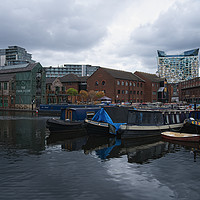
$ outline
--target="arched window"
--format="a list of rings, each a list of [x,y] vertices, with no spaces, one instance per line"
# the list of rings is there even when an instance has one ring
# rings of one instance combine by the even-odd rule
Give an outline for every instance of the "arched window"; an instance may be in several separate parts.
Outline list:
[[[102,85],[105,85],[105,81],[102,81]]]
[[[99,84],[97,80],[95,83],[95,86],[99,86],[97,85]]]

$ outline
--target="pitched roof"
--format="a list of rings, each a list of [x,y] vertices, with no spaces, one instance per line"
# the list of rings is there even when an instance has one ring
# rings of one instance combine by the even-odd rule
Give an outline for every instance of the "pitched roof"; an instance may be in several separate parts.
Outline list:
[[[78,77],[80,82],[86,82],[89,77],[90,76],[81,76],[83,77]]]
[[[46,80],[46,84],[50,84],[53,83],[56,78],[57,77],[47,77]]]
[[[16,65],[6,66],[1,69],[0,70],[0,74],[16,73],[19,72],[31,71],[38,63],[27,63],[29,64]]]
[[[101,68],[111,75],[113,77],[117,79],[131,80],[136,81],[141,81],[145,82],[143,79],[134,74],[133,73],[119,70],[112,69],[106,68],[102,68],[101,66]]]
[[[156,75],[157,74],[153,74],[142,72],[137,71],[134,73],[138,73],[137,76],[139,74],[143,77],[153,82],[160,82],[165,80],[165,78],[161,78]]]
[[[5,74],[7,75],[3,74],[0,74],[0,82],[6,82],[11,81],[9,80],[15,77],[15,74]]]
[[[81,82],[81,78],[74,74],[68,74],[64,76],[59,78],[61,82]]]

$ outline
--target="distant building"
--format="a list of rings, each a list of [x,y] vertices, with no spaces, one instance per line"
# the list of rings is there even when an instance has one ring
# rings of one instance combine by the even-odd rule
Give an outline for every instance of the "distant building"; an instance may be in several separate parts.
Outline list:
[[[0,49],[0,66],[5,66],[16,65],[28,63],[33,63],[36,61],[32,60],[32,55],[25,50],[24,48],[17,46],[8,46],[8,48],[6,49]]]
[[[7,66],[6,66],[2,69],[0,69],[0,108],[13,108],[28,109],[32,109],[38,107],[39,107],[40,104],[45,103],[45,85],[46,79],[45,72],[43,68],[40,63],[26,63],[26,64]]]
[[[92,74],[87,80],[87,88],[88,92],[92,90],[96,92],[103,91],[107,97],[111,98],[112,102],[116,102],[116,103],[120,102],[141,103],[144,101],[144,85],[145,81],[139,77],[130,72],[105,68],[100,67],[97,71]]]
[[[67,74],[74,74],[80,77],[81,76],[89,76],[93,74],[99,67],[99,66],[84,65],[78,64],[65,64],[62,66],[55,67],[49,66],[51,67],[45,67],[46,75],[47,78],[52,77],[61,77]]]
[[[195,103],[200,104],[200,77],[199,77],[186,81],[180,82],[178,87],[179,93],[179,100],[182,101],[189,103]]]
[[[66,92],[69,88],[73,88],[80,92],[80,90],[86,90],[87,88],[87,78],[89,77],[78,77],[77,75],[73,74],[67,74],[66,76],[60,77],[55,78],[55,77],[50,78],[46,78],[46,103],[50,104],[67,103],[71,101],[71,98],[69,98],[69,94],[68,96]],[[75,100],[75,96],[73,99],[73,103]]]
[[[137,72],[133,73],[142,79],[145,80],[144,89],[144,102],[164,102],[162,103],[168,102],[168,96],[167,83],[165,78],[159,78],[156,74],[152,74],[143,72],[135,71]]]
[[[199,76],[199,49],[194,49],[192,50],[186,51],[179,55],[168,55],[163,51],[159,51],[158,49],[158,71],[159,77],[164,78],[166,78],[168,83],[177,83],[181,81],[184,81],[192,79]]]

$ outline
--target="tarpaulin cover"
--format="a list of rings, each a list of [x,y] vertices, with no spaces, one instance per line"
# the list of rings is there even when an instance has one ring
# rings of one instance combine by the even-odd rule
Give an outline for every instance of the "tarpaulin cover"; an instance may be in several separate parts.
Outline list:
[[[112,109],[108,109],[108,107],[106,107],[107,108],[102,108],[96,113],[92,119],[93,121],[102,122],[108,123],[114,126],[115,128],[115,133],[112,134],[116,134],[116,133],[118,130],[120,126],[120,125],[125,124],[126,124],[127,118],[127,114],[125,115],[122,114],[124,113],[121,113],[124,118],[125,119],[120,119],[122,120],[120,123],[119,118],[121,117],[119,117],[117,112],[113,112],[118,110],[113,107],[109,107],[110,108]],[[110,115],[112,112],[112,117],[108,114],[106,110],[109,110]]]

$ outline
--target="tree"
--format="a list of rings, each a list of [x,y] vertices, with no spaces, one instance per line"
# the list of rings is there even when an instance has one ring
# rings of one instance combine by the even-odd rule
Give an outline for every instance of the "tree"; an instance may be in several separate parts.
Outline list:
[[[73,96],[77,96],[78,92],[77,90],[73,88],[69,88],[66,92],[67,94],[71,96],[71,101],[72,103],[72,98]]]
[[[88,94],[88,92],[84,90],[81,90],[79,93],[79,94],[81,97],[82,102],[86,100],[87,100]]]
[[[106,95],[105,94],[103,91],[100,91],[96,93],[96,96],[98,99]]]
[[[88,96],[90,99],[93,104],[93,101],[96,96],[96,92],[93,90],[92,90],[88,92]]]

